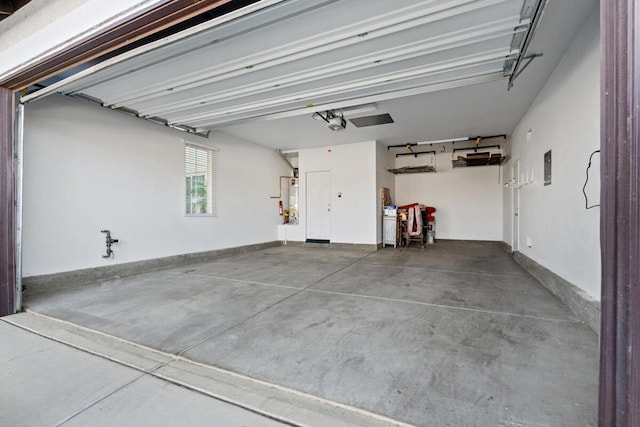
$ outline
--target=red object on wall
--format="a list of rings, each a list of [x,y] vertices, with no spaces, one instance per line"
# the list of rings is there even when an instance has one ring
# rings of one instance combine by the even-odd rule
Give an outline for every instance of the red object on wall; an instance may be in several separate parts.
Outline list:
[[[436,212],[436,208],[434,207],[429,206],[425,206],[424,209],[428,214],[432,214]],[[404,206],[399,206],[398,209],[408,209],[412,207],[417,206],[420,204],[418,203],[411,203],[413,204],[402,205]]]
[[[279,215],[282,216],[283,214],[283,205],[282,201],[279,201]]]
[[[412,203],[414,204],[402,205],[404,206],[399,206],[398,209],[408,209],[415,206],[420,205],[417,203]]]

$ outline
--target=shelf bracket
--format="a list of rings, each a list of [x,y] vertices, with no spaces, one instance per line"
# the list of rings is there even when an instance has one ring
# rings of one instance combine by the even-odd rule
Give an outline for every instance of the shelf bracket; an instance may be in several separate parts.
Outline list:
[[[454,148],[453,153],[460,151],[468,151],[473,150],[477,152],[478,149],[486,149],[495,148],[499,149],[502,147],[499,145],[494,145],[480,146],[476,145],[475,147],[461,148]]]
[[[428,154],[436,154],[436,151],[434,150],[428,151],[414,152],[412,149],[411,151],[413,152],[409,153],[398,153],[394,156],[396,156],[396,158],[400,156],[405,156],[412,155],[417,158],[419,155]]]

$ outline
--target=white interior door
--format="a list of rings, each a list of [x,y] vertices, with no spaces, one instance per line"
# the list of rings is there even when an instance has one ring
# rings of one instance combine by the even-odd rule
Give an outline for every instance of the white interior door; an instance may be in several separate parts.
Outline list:
[[[512,251],[514,252],[519,250],[519,233],[520,229],[519,222],[520,196],[520,190],[519,186],[517,186],[511,190],[512,198],[512,246]],[[519,161],[515,161],[512,165],[511,176],[512,174],[512,183],[520,184],[519,167]]]
[[[331,229],[331,192],[330,171],[321,171],[319,172],[307,172],[306,177],[306,201],[307,213],[306,222],[307,240],[314,240],[329,241]]]

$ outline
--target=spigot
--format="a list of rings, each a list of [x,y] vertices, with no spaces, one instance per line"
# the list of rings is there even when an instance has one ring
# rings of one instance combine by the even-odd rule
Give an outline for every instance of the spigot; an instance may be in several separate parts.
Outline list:
[[[101,256],[104,258],[113,258],[114,256],[114,252],[111,248],[112,243],[118,243],[118,241],[120,240],[111,238],[111,235],[110,230],[101,230],[101,233],[105,233],[106,234],[105,239],[106,237],[106,255]]]

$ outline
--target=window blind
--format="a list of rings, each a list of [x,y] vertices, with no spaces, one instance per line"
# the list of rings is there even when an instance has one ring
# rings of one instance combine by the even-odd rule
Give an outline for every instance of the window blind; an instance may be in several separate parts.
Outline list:
[[[216,215],[216,207],[215,159],[216,161],[215,151],[199,146],[185,143],[185,213],[188,215]]]

